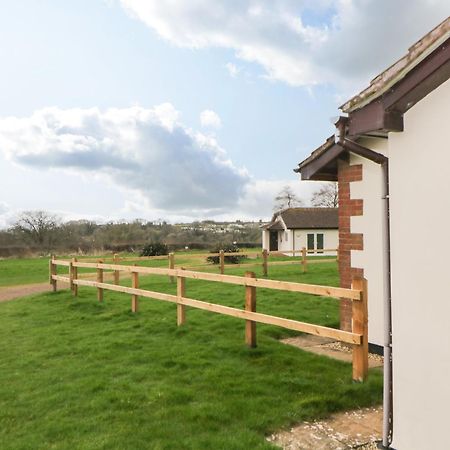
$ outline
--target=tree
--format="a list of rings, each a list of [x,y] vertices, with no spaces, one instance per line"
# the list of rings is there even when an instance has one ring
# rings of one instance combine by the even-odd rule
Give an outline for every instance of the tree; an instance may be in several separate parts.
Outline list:
[[[275,200],[275,204],[274,209],[275,211],[279,211],[283,210],[287,208],[302,206],[303,202],[293,191],[287,184],[277,195],[274,200]]]
[[[44,211],[24,211],[19,217],[14,226],[15,232],[25,236],[30,241],[40,247],[49,249],[54,241],[56,237],[54,234],[58,228],[59,222],[58,217]]]
[[[328,183],[326,184],[322,184],[321,188],[313,193],[311,200],[312,206],[319,207],[338,207],[338,187],[337,183]]]

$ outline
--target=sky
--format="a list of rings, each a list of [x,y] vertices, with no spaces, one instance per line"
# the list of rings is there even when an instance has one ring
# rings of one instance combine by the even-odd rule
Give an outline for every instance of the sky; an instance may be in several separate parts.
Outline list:
[[[0,1],[0,229],[11,225],[21,210],[47,210],[67,220],[83,218],[100,221],[165,219],[170,222],[210,219],[269,219],[276,194],[288,184],[307,205],[312,193],[320,187],[316,182],[301,182],[292,169],[333,132],[333,119],[339,115],[339,106],[405,53],[407,48],[449,15],[448,0],[51,0]]]

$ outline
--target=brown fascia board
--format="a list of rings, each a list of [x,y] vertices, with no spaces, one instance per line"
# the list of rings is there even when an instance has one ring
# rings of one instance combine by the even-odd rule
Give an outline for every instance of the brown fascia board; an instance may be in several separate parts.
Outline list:
[[[403,114],[432,91],[450,78],[450,37],[400,80],[389,90],[373,101],[359,109],[349,113],[348,128],[348,134],[353,137],[373,132],[403,132]]]
[[[348,127],[348,135],[352,136],[356,136],[367,133],[376,132],[403,131],[403,115],[398,112],[389,112],[385,111],[382,101],[378,99],[362,108],[349,114]]]
[[[301,174],[302,180],[337,181],[337,160],[350,152],[370,160],[378,164],[382,164],[387,161],[387,157],[368,148],[362,146],[355,142],[345,138],[341,144],[336,144],[316,158],[303,165],[299,170]]]
[[[295,170],[300,173],[302,181],[303,180],[337,181],[337,167],[335,162],[337,159],[345,150],[341,145],[335,143],[317,157],[309,160],[309,158],[299,165],[299,168]]]

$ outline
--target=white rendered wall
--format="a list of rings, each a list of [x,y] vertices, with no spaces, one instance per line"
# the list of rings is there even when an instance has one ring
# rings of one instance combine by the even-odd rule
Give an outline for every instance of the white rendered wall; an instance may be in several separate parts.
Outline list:
[[[351,233],[363,233],[363,250],[351,250],[351,267],[364,269],[364,275],[368,283],[369,342],[382,346],[383,342],[384,318],[384,266],[383,256],[385,242],[384,237],[384,203],[382,199],[383,187],[383,173],[380,165],[361,157],[352,154],[350,158],[350,165],[363,164],[363,181],[350,183],[350,198],[355,199],[363,199],[363,215],[351,217]],[[387,155],[387,139],[375,138],[360,139],[358,143],[379,153]]]
[[[270,232],[267,230],[262,230],[262,249],[264,249],[269,250]]]
[[[404,132],[389,135],[391,196],[392,278],[393,313],[394,423],[394,436],[393,447],[399,450],[445,450],[450,448],[449,426],[450,388],[450,277],[449,263],[450,249],[450,148],[449,144],[450,106],[450,81],[447,81],[408,111],[404,117]]]
[[[302,230],[288,230],[288,240],[286,240],[284,232],[279,232],[283,234],[282,242],[279,241],[279,251],[283,252],[284,251],[300,250],[304,247],[307,248],[307,234],[313,233],[314,234],[322,233],[324,236],[324,249],[338,249],[339,234],[337,229],[320,229],[308,230],[304,229]],[[335,256],[337,252],[325,252],[319,255],[324,255]]]

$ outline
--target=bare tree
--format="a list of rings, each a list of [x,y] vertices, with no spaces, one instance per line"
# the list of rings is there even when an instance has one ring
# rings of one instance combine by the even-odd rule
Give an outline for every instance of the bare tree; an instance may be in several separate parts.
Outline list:
[[[322,185],[319,190],[315,191],[312,196],[311,201],[312,206],[319,207],[338,207],[338,188],[337,183],[327,183]]]
[[[275,202],[274,211],[278,211],[283,210],[287,208],[302,206],[303,202],[293,191],[287,184],[277,195],[274,200]]]
[[[48,250],[55,239],[53,233],[57,230],[59,223],[58,217],[43,211],[24,211],[19,217],[14,226],[14,231],[26,237],[32,243],[44,248],[45,246]]]

